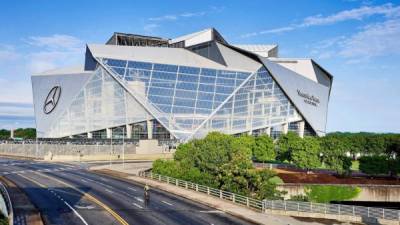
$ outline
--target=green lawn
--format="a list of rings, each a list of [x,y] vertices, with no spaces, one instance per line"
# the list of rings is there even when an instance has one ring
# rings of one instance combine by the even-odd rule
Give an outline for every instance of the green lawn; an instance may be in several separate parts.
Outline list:
[[[352,163],[351,170],[358,171],[359,169],[359,161],[357,160],[353,160]]]

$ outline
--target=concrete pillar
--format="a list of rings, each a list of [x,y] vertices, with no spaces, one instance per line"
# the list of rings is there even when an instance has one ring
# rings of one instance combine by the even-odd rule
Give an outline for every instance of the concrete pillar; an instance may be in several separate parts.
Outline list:
[[[287,134],[288,132],[288,123],[286,123],[282,125],[282,134]]]
[[[300,121],[299,124],[298,129],[298,133],[299,137],[303,138],[304,136],[305,123],[304,121]]]
[[[107,139],[111,139],[112,135],[112,129],[110,128],[106,128],[106,135]]]
[[[68,137],[71,139],[74,137],[71,135]]]
[[[94,138],[93,137],[93,133],[92,132],[88,132],[87,134],[87,138],[90,139]]]
[[[128,124],[126,126],[126,138],[129,138],[127,139],[131,138],[132,134],[132,126]]]
[[[153,139],[152,135],[153,133],[153,121],[151,120],[147,120],[147,127],[148,139]]]
[[[265,133],[266,135],[271,136],[271,127],[269,127],[265,129]]]
[[[11,129],[10,132],[10,138],[13,139],[14,137],[14,129]]]

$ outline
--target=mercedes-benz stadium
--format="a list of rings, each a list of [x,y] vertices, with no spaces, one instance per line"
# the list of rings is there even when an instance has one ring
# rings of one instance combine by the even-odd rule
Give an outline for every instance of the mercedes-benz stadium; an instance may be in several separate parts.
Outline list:
[[[172,39],[115,32],[106,44],[87,44],[84,65],[63,68],[32,75],[32,84],[37,134],[39,138],[58,138],[71,137],[96,138],[123,138],[139,140],[150,139],[183,142],[196,138],[202,138],[212,130],[234,135],[247,133],[254,135],[267,134],[275,138],[289,131],[297,132],[300,136],[311,135],[323,136],[325,132],[328,104],[332,82],[332,76],[312,59],[279,58],[277,45],[243,45],[229,44],[216,29],[211,28]]]

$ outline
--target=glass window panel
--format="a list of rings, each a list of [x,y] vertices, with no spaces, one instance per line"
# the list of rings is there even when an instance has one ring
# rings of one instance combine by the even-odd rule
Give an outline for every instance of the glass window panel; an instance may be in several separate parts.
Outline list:
[[[204,100],[213,101],[214,95],[213,93],[199,92],[198,93],[198,100]]]
[[[235,79],[236,75],[236,72],[232,71],[227,71],[221,70],[223,71],[219,71],[218,76],[219,77],[228,78]]]
[[[196,99],[196,92],[194,91],[177,90],[176,90],[175,95],[175,97],[184,98]]]
[[[190,90],[197,90],[197,83],[180,82],[179,82],[178,82],[176,87],[177,89]]]
[[[178,74],[178,81],[190,82],[197,83],[199,78],[199,76],[184,74]]]
[[[173,89],[164,88],[150,87],[149,91],[149,95],[153,95],[168,96],[172,96],[173,94]]]
[[[211,101],[202,101],[198,100],[197,103],[196,107],[198,108],[211,109],[213,105],[213,102]]]
[[[213,77],[201,76],[200,79],[200,83],[207,84],[215,84],[215,79],[217,78]]]
[[[202,75],[211,76],[216,76],[216,70],[212,69],[210,69],[202,68],[201,73]]]
[[[151,63],[141,62],[133,61],[129,61],[128,63],[128,67],[131,68],[143,69],[150,70],[152,69],[152,65]]]
[[[200,72],[200,68],[193,67],[181,66],[179,68],[179,73],[194,74],[198,75]]]
[[[218,85],[231,86],[235,86],[235,80],[233,79],[222,78],[218,77],[216,84]]]
[[[155,71],[154,71],[152,75],[152,78],[157,79],[168,80],[175,81],[176,79],[176,73],[161,72]]]
[[[121,67],[125,68],[126,66],[127,61],[123,60],[111,59],[104,59],[103,62],[108,65],[112,67]]]
[[[161,71],[166,72],[171,72],[176,73],[178,70],[178,66],[176,65],[159,64],[158,64],[154,64],[154,66],[153,70]]]
[[[174,106],[178,106],[193,107],[195,106],[195,101],[193,99],[189,99],[175,98],[174,101]]]
[[[213,85],[200,84],[199,87],[199,91],[208,92],[209,92],[213,93],[214,91],[215,86]]]

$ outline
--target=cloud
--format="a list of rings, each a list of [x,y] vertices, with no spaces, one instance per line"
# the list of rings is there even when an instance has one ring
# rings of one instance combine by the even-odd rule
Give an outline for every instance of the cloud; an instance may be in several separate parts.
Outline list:
[[[20,54],[18,54],[13,46],[9,45],[0,45],[0,61],[4,62],[5,61],[15,60],[16,59],[20,57]]]
[[[81,40],[73,36],[60,34],[55,34],[51,36],[34,36],[30,37],[25,41],[30,45],[42,48],[44,47],[45,48],[53,50],[54,49],[60,49],[75,50],[82,47],[84,44]]]
[[[400,36],[400,19],[388,19],[388,20],[381,22],[370,24],[363,27],[359,31],[352,35],[348,36],[341,36],[321,41],[313,46],[310,53],[320,59],[325,59],[333,57],[341,57],[347,60],[347,63],[353,64],[369,60],[374,57],[389,55],[400,55],[400,43],[398,40]]]
[[[155,29],[159,27],[159,25],[154,23],[150,23],[152,24],[146,24],[143,28],[143,30],[147,33],[152,33],[154,30]]]
[[[400,17],[400,6],[396,6],[390,3],[378,6],[362,6],[358,8],[347,10],[341,11],[337,13],[327,16],[317,15],[304,18],[302,22],[297,24],[293,24],[277,28],[254,32],[249,33],[241,35],[241,38],[247,38],[260,35],[267,34],[275,34],[292,31],[298,29],[315,26],[329,25],[341,22],[352,20],[362,20],[369,17],[378,15],[383,16],[386,18],[395,18]]]
[[[379,23],[373,24],[363,27],[362,31],[358,32],[347,39],[339,43],[340,47],[339,55],[348,58],[353,58],[368,59],[374,57],[385,55],[396,54],[400,54],[400,19],[392,19]]]
[[[204,11],[200,11],[202,12],[186,12],[179,14],[171,15],[173,14],[167,15],[166,15],[158,17],[152,17],[147,20],[151,21],[159,22],[164,21],[172,21],[177,20],[181,18],[185,18],[198,17],[203,16],[207,13]]]
[[[36,47],[40,49],[39,51],[33,51],[27,54],[27,66],[30,73],[37,73],[63,66],[74,64],[78,63],[78,60],[83,58],[84,42],[78,38],[73,36],[61,34],[55,34],[50,36],[33,36],[28,38],[25,42],[29,44],[32,47]]]

